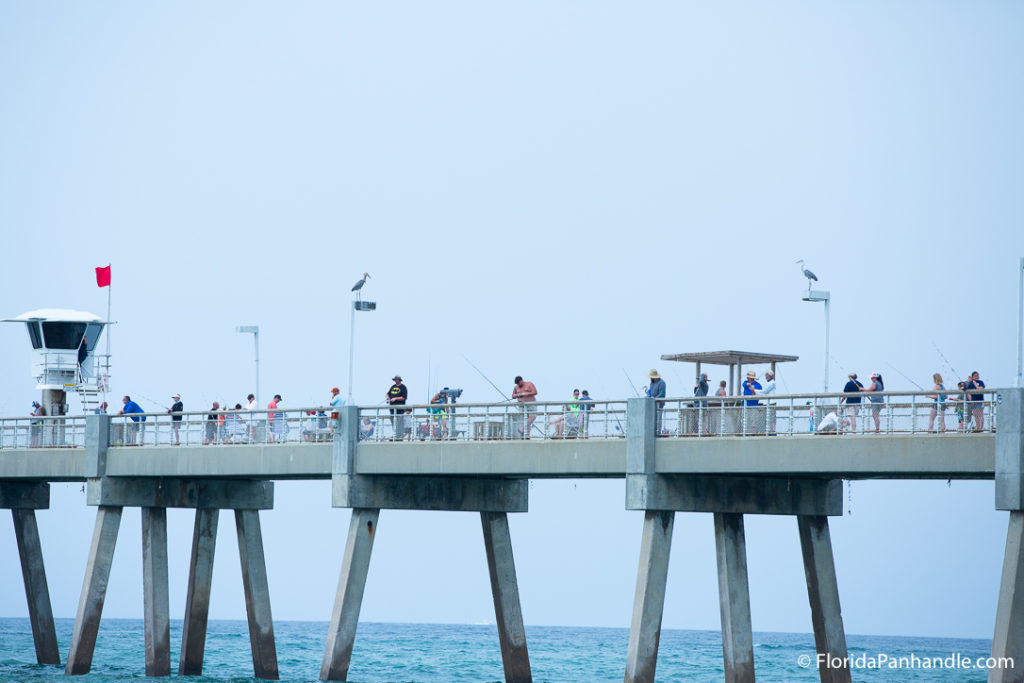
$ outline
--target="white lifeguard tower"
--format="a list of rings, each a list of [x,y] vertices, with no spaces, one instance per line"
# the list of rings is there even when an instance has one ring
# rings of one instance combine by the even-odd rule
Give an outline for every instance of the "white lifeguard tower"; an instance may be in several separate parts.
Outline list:
[[[98,343],[107,325],[112,324],[91,313],[65,309],[39,309],[2,321],[26,324],[31,345],[31,373],[42,393],[41,401],[48,416],[68,415],[67,394],[73,392],[80,394],[82,413],[94,412],[98,407],[109,386],[110,354],[98,354]]]

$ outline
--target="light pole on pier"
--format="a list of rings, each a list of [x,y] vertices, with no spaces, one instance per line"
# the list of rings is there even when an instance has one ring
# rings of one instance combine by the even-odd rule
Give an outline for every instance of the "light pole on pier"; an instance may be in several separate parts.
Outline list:
[[[350,343],[347,402],[351,404],[353,396],[353,371],[354,349],[354,324],[356,311],[372,311],[376,309],[376,302],[364,301],[361,298],[361,290],[362,284],[366,279],[364,273],[364,279],[357,283],[358,287],[353,289],[356,293],[356,298],[353,300],[350,321]]]
[[[1019,300],[1018,323],[1018,368],[1015,386],[1022,387],[1022,364],[1024,364],[1024,257],[1021,257],[1019,263]]]
[[[825,330],[824,365],[824,393],[829,393],[829,340],[830,318],[830,291],[824,290],[809,290],[802,297],[803,301],[814,302],[824,302]]]
[[[258,341],[259,335],[259,327],[254,325],[248,326],[240,326],[236,327],[236,332],[241,333],[250,333],[254,335],[255,355],[256,383],[255,394],[257,406],[262,405],[260,402],[259,381],[259,345]]]

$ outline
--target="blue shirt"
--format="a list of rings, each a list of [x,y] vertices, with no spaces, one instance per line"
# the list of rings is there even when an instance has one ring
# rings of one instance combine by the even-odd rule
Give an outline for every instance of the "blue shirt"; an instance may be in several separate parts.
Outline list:
[[[653,378],[647,392],[649,397],[657,399],[666,397],[666,384],[663,379],[659,379],[655,380]]]
[[[762,390],[762,386],[758,383],[756,379],[746,379],[743,384],[743,395],[746,396],[754,395],[758,391]],[[744,402],[746,406],[759,406],[759,400],[748,400]]]
[[[138,404],[133,401],[130,401],[124,405],[122,412],[126,415],[134,413],[142,413],[144,412]],[[140,417],[133,417],[131,418],[133,422],[145,421],[146,419],[145,414]]]

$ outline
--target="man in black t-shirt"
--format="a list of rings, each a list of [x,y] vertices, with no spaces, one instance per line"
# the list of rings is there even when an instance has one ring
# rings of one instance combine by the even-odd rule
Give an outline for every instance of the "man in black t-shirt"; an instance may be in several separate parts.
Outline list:
[[[973,431],[978,432],[983,431],[984,427],[984,408],[983,406],[984,394],[980,393],[973,393],[968,396],[969,402],[968,406],[975,422]],[[966,391],[985,389],[985,384],[981,379],[978,371],[974,371],[965,384]]]
[[[400,375],[394,375],[393,380],[394,384],[391,386],[386,394],[386,400],[392,406],[397,405],[404,406],[407,400],[408,394],[407,387],[402,383],[402,379]],[[405,408],[400,409],[392,408],[390,412],[392,416],[393,434],[393,439],[396,440],[404,438],[405,431],[404,420]]]
[[[846,396],[840,400],[848,405],[847,415],[849,416],[851,431],[856,432],[856,418],[861,400],[859,393],[864,390],[863,386],[857,379],[857,373],[850,373],[848,376],[849,380],[844,387],[843,392],[850,394],[856,394],[856,396]]]

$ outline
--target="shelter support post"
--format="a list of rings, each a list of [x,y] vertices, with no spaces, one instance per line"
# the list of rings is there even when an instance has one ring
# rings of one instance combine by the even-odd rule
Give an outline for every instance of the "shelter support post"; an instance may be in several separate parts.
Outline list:
[[[42,551],[35,510],[49,508],[49,483],[0,482],[0,508],[7,508],[11,510],[21,566],[37,660],[39,664],[59,665],[60,658]]]

